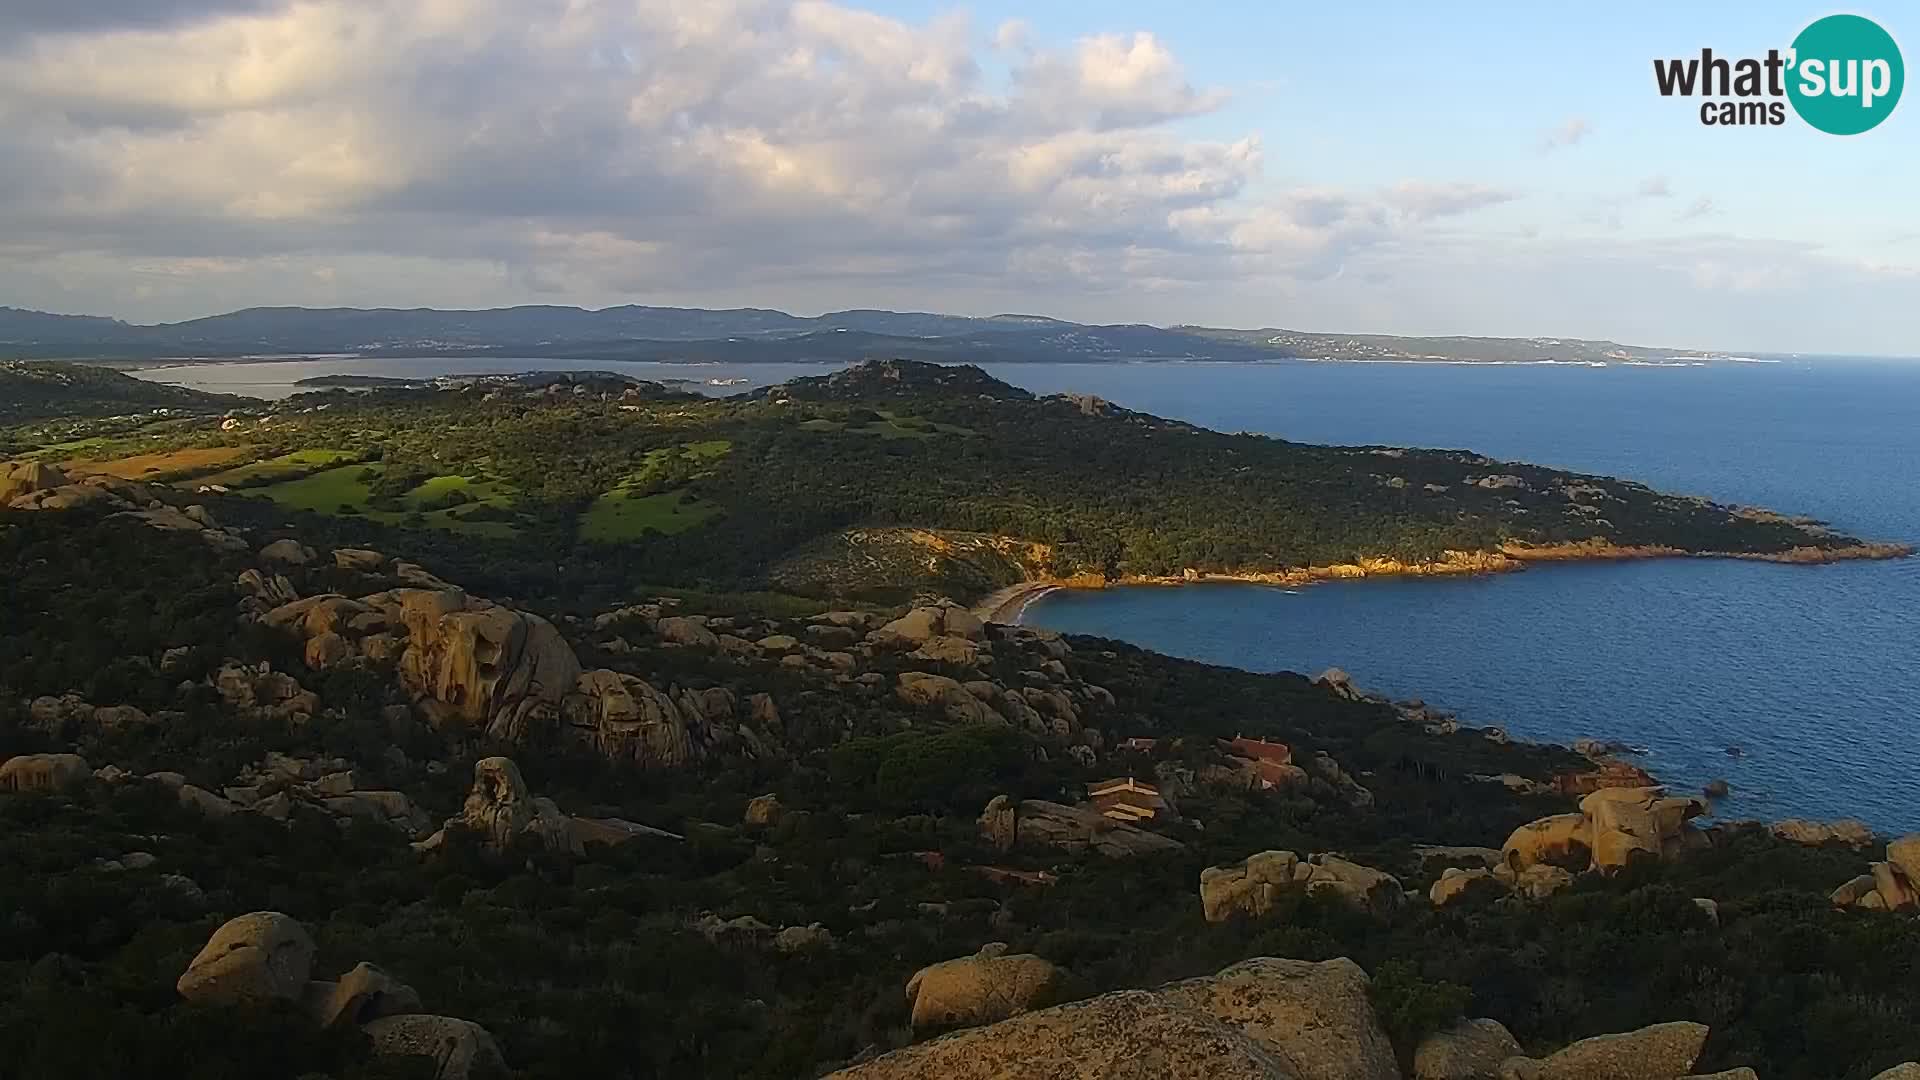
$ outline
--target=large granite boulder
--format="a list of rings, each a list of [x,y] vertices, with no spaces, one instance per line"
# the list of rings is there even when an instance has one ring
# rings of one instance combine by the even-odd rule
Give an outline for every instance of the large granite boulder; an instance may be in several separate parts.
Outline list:
[[[1004,722],[1004,717],[967,690],[956,680],[943,676],[921,672],[903,672],[898,675],[896,695],[905,703],[918,707],[940,707],[949,721],[957,723]]]
[[[1584,814],[1572,813],[1546,817],[1516,828],[1503,845],[1502,856],[1507,866],[1517,872],[1542,863],[1570,868],[1577,866],[1583,868],[1590,862],[1592,842],[1591,829]]]
[[[1710,1030],[1704,1025],[1690,1022],[1672,1022],[1649,1026],[1629,1033],[1597,1036],[1580,1040],[1543,1059],[1515,1057],[1502,1064],[1499,1080],[1675,1080],[1689,1075],[1705,1044]]]
[[[0,506],[5,506],[20,498],[45,490],[64,487],[70,483],[68,477],[55,467],[39,461],[21,461],[0,464]]]
[[[642,679],[607,670],[583,672],[576,681],[573,693],[563,700],[563,714],[574,737],[616,760],[629,761],[644,767],[676,767],[690,764],[702,756],[703,748],[695,739],[687,720],[669,696]]]
[[[1507,891],[1505,884],[1490,871],[1479,867],[1468,869],[1448,867],[1429,889],[1429,902],[1436,908],[1471,901],[1476,897],[1485,898],[1499,895]]]
[[[1405,892],[1397,878],[1384,872],[1329,853],[1313,857],[1306,886],[1309,893],[1331,895],[1355,909],[1377,915],[1384,915],[1404,904]]]
[[[913,1028],[917,1033],[994,1023],[1053,1002],[1065,975],[1046,959],[1032,954],[1008,954],[1005,944],[995,943],[983,947],[977,954],[931,965],[914,974],[906,988]]]
[[[334,982],[317,981],[308,983],[305,994],[308,1012],[322,1027],[362,1024],[385,1017],[419,1012],[421,1004],[418,994],[411,988],[374,965],[362,962]]]
[[[543,846],[556,850],[572,850],[574,837],[569,819],[548,799],[533,796],[514,760],[495,756],[475,762],[474,783],[459,815],[448,820],[442,832],[416,846],[426,851],[437,847],[443,840],[444,829],[464,829],[477,833],[487,846],[503,851],[524,834],[537,838]]]
[[[1224,922],[1236,916],[1258,918],[1266,916],[1282,896],[1299,890],[1304,884],[1305,873],[1297,880],[1294,873],[1303,866],[1295,852],[1274,850],[1258,853],[1235,865],[1210,867],[1202,870],[1200,877],[1200,894],[1204,918],[1210,923]]]
[[[582,671],[576,655],[557,630],[545,618],[472,599],[459,590],[398,590],[393,593],[410,644],[398,662],[401,681],[438,719],[485,730],[493,738],[519,743],[541,723],[557,719],[562,699],[574,689]]]
[[[1281,896],[1291,893],[1331,895],[1354,909],[1382,916],[1403,904],[1405,894],[1397,878],[1330,853],[1302,860],[1290,851],[1262,851],[1239,864],[1203,869],[1199,883],[1204,914],[1209,922],[1222,922],[1237,914],[1261,918],[1270,912]]]
[[[683,645],[704,648],[715,648],[718,644],[718,636],[703,623],[691,617],[675,616],[659,619],[655,625],[655,633],[661,641],[668,644]]]
[[[304,566],[314,561],[316,554],[312,549],[293,539],[282,539],[268,544],[261,548],[257,555],[264,561],[292,566]]]
[[[1562,867],[1546,863],[1539,863],[1517,872],[1504,864],[1495,869],[1495,877],[1510,889],[1514,895],[1535,901],[1545,900],[1574,883],[1574,875]]]
[[[1920,882],[1920,832],[1904,836],[1889,842],[1886,849],[1886,861],[1896,868],[1910,882]]]
[[[371,1040],[374,1052],[383,1056],[417,1056],[431,1059],[436,1065],[435,1080],[478,1080],[506,1074],[506,1062],[489,1031],[477,1024],[456,1018],[419,1014],[386,1017],[366,1024],[362,1028]]]
[[[1057,1080],[1300,1080],[1299,1075],[1272,1052],[1229,1023],[1146,991],[1122,991],[1081,1002],[1023,1014],[991,1026],[964,1031],[896,1052],[830,1075],[825,1080],[1014,1080],[1018,1078]]]
[[[58,792],[80,784],[92,777],[93,771],[84,758],[72,753],[17,755],[0,764],[0,792]]]
[[[1321,962],[1259,957],[1241,962],[1213,975],[1167,986],[1158,992],[1167,1001],[1224,1020],[1267,1048],[1302,1080],[1398,1080],[1399,1072],[1394,1052],[1367,998],[1370,981],[1358,964],[1344,958]]]
[[[985,625],[967,609],[951,602],[915,608],[906,615],[885,625],[868,636],[868,640],[883,647],[917,648],[936,638],[952,637],[974,642],[985,639]]]
[[[280,1000],[299,1002],[305,995],[315,951],[311,937],[299,922],[279,912],[256,912],[234,918],[219,928],[176,982],[178,992],[191,1002],[217,1004],[235,1004]]]
[[[1521,1055],[1521,1045],[1499,1021],[1484,1019],[1462,1019],[1446,1029],[1430,1033],[1418,1044],[1413,1057],[1413,1080],[1488,1080],[1498,1076],[1499,1067],[1509,1059]]]

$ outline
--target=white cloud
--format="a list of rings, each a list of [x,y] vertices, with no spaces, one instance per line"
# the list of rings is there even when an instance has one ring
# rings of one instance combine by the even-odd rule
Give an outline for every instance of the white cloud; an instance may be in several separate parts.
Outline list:
[[[1531,226],[1513,226],[1498,208],[1521,197],[1522,178],[1406,176],[1328,186],[1316,156],[1236,127],[1225,97],[1153,34],[1128,31],[1049,40],[1021,21],[977,27],[958,14],[914,22],[819,0],[0,0],[0,303],[153,318],[177,317],[257,303],[489,305],[519,302],[775,304],[807,310],[863,305],[989,312],[1014,308],[1096,321],[1206,321],[1328,329],[1575,334],[1712,346],[1716,326],[1744,337],[1755,325],[1804,334],[1772,291],[1799,280],[1837,307],[1913,287],[1899,263],[1841,265],[1813,250],[1695,238],[1680,246],[1595,234],[1549,192],[1527,192]],[[1593,127],[1576,115],[1542,137],[1548,149],[1581,143]],[[1920,334],[1896,302],[1887,321],[1886,336]],[[1704,196],[1678,212],[1682,221],[1721,216]],[[1378,178],[1379,161],[1324,166]]]
[[[1265,162],[1257,135],[1216,142],[1179,134],[1176,123],[1218,108],[1225,94],[1193,83],[1169,48],[1151,33],[1095,34],[1058,47],[1037,43],[1024,23],[1004,23],[988,36],[1012,65],[1001,80],[982,75],[973,26],[956,14],[917,24],[822,0],[290,0],[276,5],[229,0],[169,18],[25,33],[0,52],[0,287],[47,280],[52,257],[108,280],[116,258],[155,304],[195,273],[153,280],[152,265],[211,266],[190,260],[320,260],[335,276],[290,273],[300,280],[347,281],[346,259],[390,267],[440,259],[459,280],[486,266],[511,287],[594,297],[744,287],[803,276],[856,289],[909,276],[931,292],[957,282],[1042,281],[1059,293],[1117,288],[1122,271],[1161,284],[1206,282],[1251,273],[1314,277],[1425,222],[1509,198],[1481,185],[1417,183],[1364,195],[1307,191],[1249,200]]]
[[[1572,146],[1584,140],[1593,130],[1589,120],[1581,116],[1572,116],[1544,134],[1541,139],[1541,149],[1545,151]]]

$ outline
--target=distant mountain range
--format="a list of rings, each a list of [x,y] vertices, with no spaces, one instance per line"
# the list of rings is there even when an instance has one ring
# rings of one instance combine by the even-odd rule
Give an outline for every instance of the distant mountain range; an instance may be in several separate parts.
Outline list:
[[[526,306],[485,310],[254,308],[171,324],[138,325],[101,317],[62,315],[0,307],[0,357],[135,360],[299,354],[510,356],[613,361],[851,361],[878,357],[968,362],[1317,359],[1349,361],[1659,363],[1719,358],[1717,353],[1620,345],[1610,341],[1546,338],[1418,337],[1311,333],[1284,329],[1237,330],[1193,326],[1085,325],[1040,316],[1007,314],[981,318],[914,312],[850,309],[809,318],[758,308],[713,310],[629,305],[598,310],[553,306]]]

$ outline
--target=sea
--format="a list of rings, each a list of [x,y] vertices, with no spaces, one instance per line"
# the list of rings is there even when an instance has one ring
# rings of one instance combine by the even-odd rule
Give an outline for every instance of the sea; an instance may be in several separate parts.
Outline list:
[[[1584,736],[1616,740],[1644,750],[1635,760],[1679,792],[1722,778],[1733,792],[1713,808],[1719,818],[1856,817],[1889,834],[1920,830],[1920,559],[1805,567],[1704,559],[1557,565],[1486,577],[1333,582],[1297,589],[1225,584],[1050,592],[1026,606],[1023,623],[1125,640],[1166,653],[1257,671],[1345,669],[1361,687],[1454,710],[1471,726],[1499,725],[1516,738],[1565,743]],[[1090,392],[1123,406],[1216,428],[1318,443],[1446,448],[1637,480],[1662,489],[1814,516],[1866,540],[1920,541],[1920,360],[1787,357],[1693,365],[1145,362],[984,365],[997,377],[1038,392]],[[155,367],[133,374],[202,389],[283,398],[301,377],[343,373],[402,376],[596,367],[652,378],[696,379],[705,393],[733,393],[839,365],[589,364],[559,360],[326,359]]]

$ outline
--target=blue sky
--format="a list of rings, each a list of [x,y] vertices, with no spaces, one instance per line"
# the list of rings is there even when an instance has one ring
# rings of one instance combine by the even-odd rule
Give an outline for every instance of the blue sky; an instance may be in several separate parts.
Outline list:
[[[330,6],[267,0],[113,0],[82,12],[0,16],[0,238],[0,303],[158,320],[259,303],[480,306],[520,302],[754,304],[807,312],[859,305],[987,313],[1014,308],[1097,322],[1153,321],[1381,332],[1568,335],[1730,350],[1920,354],[1920,140],[1912,102],[1865,136],[1828,137],[1790,117],[1785,127],[1704,128],[1694,102],[1656,94],[1654,57],[1762,55],[1832,9],[1795,4],[1365,5],[657,0],[643,5],[555,0],[341,0]],[[1882,4],[1851,9],[1912,40],[1920,11]]]

